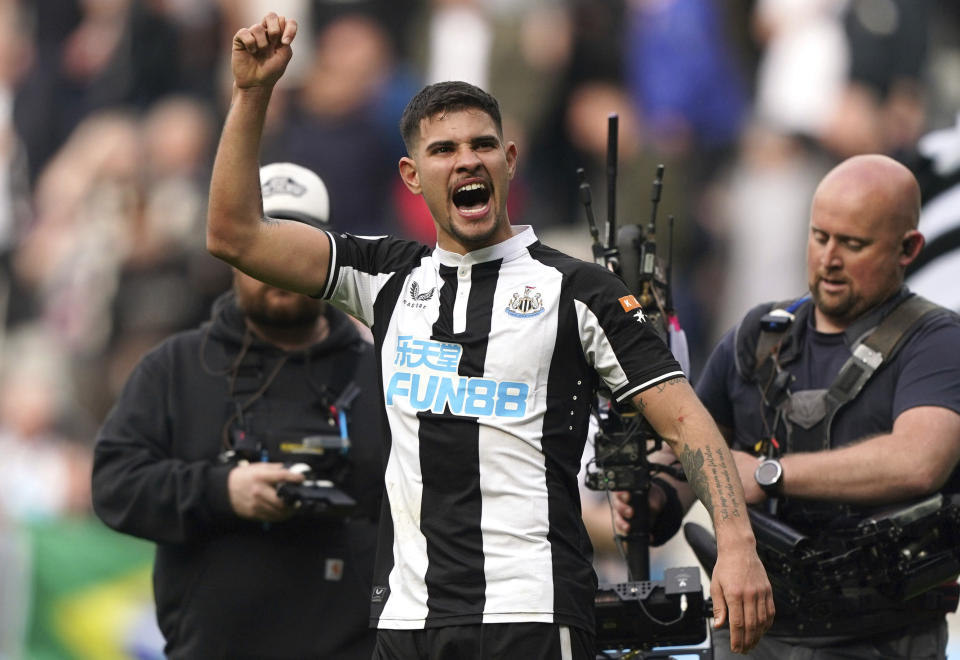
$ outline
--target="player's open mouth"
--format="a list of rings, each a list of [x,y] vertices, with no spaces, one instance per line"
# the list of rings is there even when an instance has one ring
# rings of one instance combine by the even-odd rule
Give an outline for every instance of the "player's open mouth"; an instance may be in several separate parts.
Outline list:
[[[490,197],[490,191],[485,183],[477,181],[462,185],[455,190],[452,196],[452,201],[459,211],[464,215],[470,216],[484,214],[487,210],[488,204]]]

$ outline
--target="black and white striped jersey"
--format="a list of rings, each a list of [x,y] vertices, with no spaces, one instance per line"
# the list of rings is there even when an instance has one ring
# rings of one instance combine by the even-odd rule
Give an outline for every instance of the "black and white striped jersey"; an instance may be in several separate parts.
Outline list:
[[[916,177],[920,186],[922,203],[918,226],[927,243],[917,257],[907,268],[905,281],[912,291],[960,313],[960,288],[956,284],[960,279],[960,156],[960,112],[953,127],[934,130],[919,139],[915,156],[907,159],[906,163]]]
[[[372,594],[372,622],[380,628],[407,629],[477,623],[540,622],[575,625],[592,631],[595,578],[591,564],[592,550],[581,520],[577,476],[587,433],[591,400],[601,380],[618,401],[683,373],[664,343],[645,322],[643,310],[619,278],[597,265],[574,259],[541,244],[530,227],[516,227],[517,234],[505,242],[464,255],[388,237],[333,235],[330,273],[323,295],[372,327],[380,362],[382,391],[390,432],[380,544]]]

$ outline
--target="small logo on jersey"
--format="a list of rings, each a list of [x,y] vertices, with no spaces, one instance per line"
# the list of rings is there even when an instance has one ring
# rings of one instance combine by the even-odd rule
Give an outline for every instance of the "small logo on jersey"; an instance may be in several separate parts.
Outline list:
[[[341,559],[336,559],[332,558],[325,561],[325,579],[328,581],[339,581],[342,579],[344,567],[344,561]]]
[[[425,292],[421,292],[418,283],[415,281],[410,284],[409,293],[409,300],[404,299],[403,304],[407,307],[415,309],[424,309],[427,307],[426,302],[431,299],[436,291],[436,287],[431,288]]]
[[[640,304],[637,300],[634,295],[628,295],[623,297],[619,298],[619,302],[626,313],[635,309],[640,307]]]
[[[389,591],[388,587],[380,586],[379,585],[373,587],[371,598],[371,602],[376,603],[384,602],[383,601],[388,595]]]
[[[262,185],[261,189],[263,197],[269,197],[275,194],[286,194],[299,197],[306,193],[306,187],[287,176],[277,176],[270,179]]]
[[[411,282],[410,293],[412,299],[418,301],[425,301],[430,299],[434,295],[435,287],[434,287],[423,293],[420,294],[418,282]]]
[[[535,287],[531,286],[525,286],[522,294],[515,292],[512,297],[505,311],[512,316],[520,318],[525,318],[534,317],[544,312],[545,309],[543,305],[541,294],[535,292]]]
[[[646,317],[642,309],[637,309],[636,313],[633,315],[637,322],[642,324],[646,321]]]

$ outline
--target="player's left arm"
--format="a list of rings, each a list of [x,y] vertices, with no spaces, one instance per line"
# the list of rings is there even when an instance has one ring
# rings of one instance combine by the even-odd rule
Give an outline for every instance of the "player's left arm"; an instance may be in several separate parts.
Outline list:
[[[772,623],[775,611],[771,587],[765,571],[756,553],[756,544],[747,513],[743,490],[732,455],[721,433],[685,378],[677,377],[659,383],[633,396],[631,400],[680,460],[689,483],[712,517],[717,538],[718,558],[712,577],[711,586],[716,628],[729,623],[732,651],[741,653],[753,648]]]

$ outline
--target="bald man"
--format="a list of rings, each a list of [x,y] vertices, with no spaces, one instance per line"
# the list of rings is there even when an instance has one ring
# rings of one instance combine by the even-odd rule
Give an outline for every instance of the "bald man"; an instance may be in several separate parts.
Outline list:
[[[918,184],[908,169],[885,156],[865,155],[846,160],[826,175],[813,198],[807,249],[809,294],[799,299],[757,306],[721,340],[706,365],[696,390],[731,445],[749,505],[815,540],[827,529],[850,527],[879,509],[905,505],[937,493],[957,493],[960,481],[954,471],[960,456],[960,327],[957,316],[910,293],[903,284],[905,270],[923,248],[924,238],[917,230],[920,199]],[[777,577],[783,567],[764,561],[774,587],[777,620],[749,658],[945,658],[946,637],[945,612],[956,607],[951,588],[934,588],[906,602],[887,597],[875,587],[815,594],[827,584],[810,584],[798,601]],[[715,658],[730,657],[722,632],[715,636]],[[900,344],[896,352],[882,347],[877,328]],[[865,378],[861,388],[848,387],[854,374]],[[842,370],[847,378],[827,396]]]

